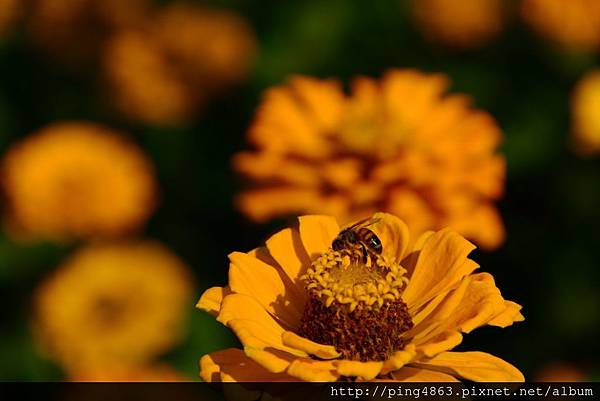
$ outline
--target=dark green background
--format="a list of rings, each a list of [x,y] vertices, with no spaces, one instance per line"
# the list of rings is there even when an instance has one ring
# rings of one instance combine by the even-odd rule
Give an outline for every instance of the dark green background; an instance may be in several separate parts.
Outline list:
[[[569,99],[574,83],[587,71],[598,65],[598,56],[563,52],[528,31],[517,18],[510,19],[501,37],[479,51],[457,52],[425,42],[412,24],[407,1],[348,1],[334,0],[276,1],[212,1],[246,16],[258,35],[260,51],[249,79],[212,102],[189,126],[176,129],[132,125],[109,111],[99,94],[98,72],[93,68],[67,68],[35,50],[20,27],[0,43],[0,153],[16,140],[49,123],[61,120],[90,120],[127,131],[155,162],[161,189],[161,205],[147,227],[147,237],[161,239],[189,264],[196,274],[198,297],[203,289],[226,282],[228,252],[252,249],[287,221],[281,220],[262,227],[249,223],[233,209],[231,199],[241,185],[228,165],[231,155],[244,147],[244,134],[263,90],[293,73],[339,78],[345,82],[358,73],[377,77],[392,67],[410,67],[449,74],[453,82],[452,91],[468,93],[476,105],[492,113],[506,134],[502,150],[508,161],[507,193],[499,204],[509,236],[504,246],[492,253],[476,252],[472,257],[494,276],[505,297],[523,305],[526,321],[506,329],[482,328],[467,336],[459,349],[488,351],[514,363],[529,377],[550,361],[567,361],[577,364],[593,378],[600,378],[596,356],[600,354],[600,295],[598,281],[600,265],[600,161],[576,157],[568,147]],[[19,246],[0,233],[0,379],[61,379],[60,369],[36,354],[28,328],[32,290],[77,244],[67,247],[46,243]],[[190,303],[189,334],[184,343],[163,358],[191,377],[197,376],[197,360],[202,354],[236,344],[234,337],[208,315],[194,309]]]

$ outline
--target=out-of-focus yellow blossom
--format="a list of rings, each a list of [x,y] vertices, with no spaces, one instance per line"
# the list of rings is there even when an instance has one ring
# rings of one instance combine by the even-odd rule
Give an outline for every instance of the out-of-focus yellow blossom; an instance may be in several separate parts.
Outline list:
[[[244,78],[248,72],[255,50],[255,38],[247,24],[239,17],[231,13],[175,3],[157,11],[152,19],[144,29],[119,33],[109,41],[104,54],[104,68],[110,91],[116,100],[116,107],[131,119],[147,123],[172,125],[184,123],[203,103],[206,97]]]
[[[201,85],[209,87],[238,82],[246,77],[256,51],[256,42],[254,34],[248,25],[240,16],[226,11],[192,6],[188,4],[174,3],[158,13],[156,22],[153,26],[156,39],[163,47],[168,57],[174,59],[177,64],[191,80],[199,80]]]
[[[183,376],[169,365],[161,364],[155,364],[139,366],[125,366],[117,363],[113,366],[91,366],[86,370],[77,372],[77,376],[71,377],[69,381],[80,382],[179,382],[187,380]]]
[[[480,46],[490,41],[502,30],[505,4],[503,0],[412,0],[413,12],[418,27],[429,40],[459,48],[472,48]]]
[[[193,90],[181,78],[176,69],[172,67],[159,46],[149,35],[140,31],[126,31],[113,36],[106,45],[103,61],[109,94],[114,100],[116,108],[125,115],[134,120],[154,124],[179,124],[186,120],[201,100]]]
[[[13,24],[20,14],[22,10],[21,5],[19,2],[21,0],[0,0],[0,38],[6,33]]]
[[[539,33],[569,49],[580,50],[598,50],[600,46],[600,3],[596,0],[522,0],[521,12],[524,19],[531,27]]]
[[[235,252],[231,253],[228,286],[209,288],[200,298],[197,307],[210,313],[235,333],[244,349],[226,349],[203,356],[200,361],[200,377],[206,381],[335,381],[339,380],[432,381],[438,382],[455,381],[461,378],[472,381],[524,381],[521,372],[509,363],[485,352],[456,352],[451,350],[462,342],[463,334],[485,325],[506,327],[523,320],[520,305],[504,299],[489,273],[472,273],[480,266],[467,256],[475,247],[457,233],[447,229],[426,233],[416,240],[411,238],[405,223],[391,214],[375,213],[368,228],[382,242],[380,253],[371,253],[367,258],[356,243],[340,248],[333,244],[341,229],[335,219],[329,216],[301,216],[298,225],[278,232],[266,241],[266,245],[247,253]]]
[[[166,248],[158,243],[147,241],[139,242],[91,245],[79,251],[55,271],[39,288],[35,297],[35,317],[33,331],[43,350],[73,376],[84,375],[103,367],[109,368],[118,364],[122,369],[143,364],[172,347],[180,339],[191,289],[190,278],[186,266]]]
[[[127,234],[139,228],[147,219],[155,208],[156,186],[152,165],[139,148],[117,133],[101,126],[83,122],[65,122],[48,126],[26,138],[9,149],[2,162],[2,181],[7,203],[7,224],[15,238],[65,240],[80,237],[101,237]]]
[[[594,70],[582,78],[575,88],[573,94],[571,103],[572,115],[572,137],[574,144],[575,150],[582,155],[588,155],[600,153],[600,70]]]
[[[27,24],[33,40],[38,46],[50,54],[68,62],[94,59],[103,42],[110,33],[116,30],[140,24],[147,16],[150,10],[151,0],[32,0],[28,8]]]
[[[306,77],[292,77],[287,85],[272,88],[267,91],[247,136],[255,150],[238,153],[233,160],[236,170],[248,177],[250,186],[236,199],[240,210],[255,221],[264,221],[277,216],[301,213],[326,213],[335,216],[343,223],[364,217],[378,210],[390,211],[407,222],[413,234],[449,226],[488,249],[499,246],[504,238],[503,224],[493,202],[503,193],[505,167],[504,158],[496,153],[502,134],[490,114],[471,107],[469,99],[462,95],[445,95],[448,81],[443,75],[428,75],[412,70],[392,70],[379,82],[369,78],[358,78],[353,82],[351,96],[345,96],[337,82]]]

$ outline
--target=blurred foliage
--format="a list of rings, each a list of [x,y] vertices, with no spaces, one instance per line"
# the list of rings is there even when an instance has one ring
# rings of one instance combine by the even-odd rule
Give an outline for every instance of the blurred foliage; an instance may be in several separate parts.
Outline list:
[[[526,320],[505,331],[487,327],[467,336],[460,349],[481,349],[504,358],[522,369],[527,377],[552,360],[565,360],[590,370],[597,379],[600,329],[599,253],[600,245],[600,160],[577,158],[568,147],[570,89],[583,72],[600,64],[597,55],[576,55],[559,51],[528,32],[516,18],[510,21],[501,36],[483,49],[457,53],[424,41],[411,22],[408,3],[396,0],[372,2],[331,0],[277,1],[220,0],[211,3],[238,12],[250,21],[259,36],[259,55],[250,79],[211,102],[188,126],[172,129],[130,124],[108,111],[100,98],[96,71],[92,69],[67,69],[31,49],[19,27],[0,43],[0,152],[4,152],[11,143],[48,123],[63,119],[96,121],[129,132],[154,162],[161,188],[160,206],[147,228],[147,236],[163,241],[193,268],[199,287],[196,292],[226,282],[228,252],[252,249],[284,222],[261,226],[252,225],[235,212],[231,201],[240,184],[228,166],[230,155],[244,147],[244,134],[263,90],[292,74],[308,74],[324,77],[335,76],[345,81],[358,74],[378,76],[390,67],[410,67],[449,74],[454,90],[472,95],[475,104],[493,114],[506,134],[503,150],[509,163],[506,195],[500,205],[509,237],[502,249],[490,254],[479,252],[473,258],[494,276],[505,297],[521,303]],[[0,234],[0,290],[4,306],[0,311],[0,378],[30,380],[61,378],[60,370],[37,354],[29,335],[30,301],[33,288],[70,252],[68,248],[46,243],[28,245],[16,244]],[[232,334],[209,316],[193,309],[190,304],[188,337],[179,347],[164,357],[192,379],[197,375],[197,360],[202,354],[237,344]]]

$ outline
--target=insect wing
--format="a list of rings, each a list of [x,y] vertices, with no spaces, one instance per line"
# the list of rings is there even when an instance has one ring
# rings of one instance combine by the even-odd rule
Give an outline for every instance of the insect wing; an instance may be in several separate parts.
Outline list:
[[[362,220],[358,222],[347,228],[347,230],[356,230],[357,228],[361,228],[368,227],[374,224],[375,224],[381,220],[381,218],[370,217]]]

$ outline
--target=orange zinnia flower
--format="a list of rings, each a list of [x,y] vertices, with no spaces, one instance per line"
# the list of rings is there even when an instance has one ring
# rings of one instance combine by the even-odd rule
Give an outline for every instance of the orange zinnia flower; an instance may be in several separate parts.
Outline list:
[[[518,304],[503,299],[490,273],[472,273],[479,266],[467,256],[475,247],[458,234],[448,229],[426,233],[415,241],[410,240],[407,226],[395,216],[377,212],[370,221],[354,231],[361,241],[333,242],[341,231],[335,218],[317,215],[300,217],[298,227],[284,229],[267,240],[265,246],[247,253],[235,252],[230,255],[229,283],[227,287],[212,287],[204,293],[197,304],[199,308],[209,312],[236,333],[244,349],[229,349],[206,355],[200,360],[201,378],[206,381],[333,381],[346,377],[356,377],[362,380],[384,379],[423,381],[450,381],[459,378],[476,381],[523,381],[523,376],[515,367],[498,358],[484,352],[453,352],[449,351],[462,342],[463,334],[483,325],[505,327],[523,319]]]
[[[388,211],[405,220],[413,234],[449,226],[485,248],[498,247],[504,239],[503,224],[493,203],[503,192],[505,168],[504,158],[495,152],[502,136],[493,118],[487,113],[471,108],[468,97],[461,95],[443,95],[449,82],[443,75],[428,75],[412,70],[395,70],[386,74],[380,82],[367,78],[359,78],[354,81],[351,96],[345,96],[337,82],[303,77],[293,77],[287,85],[273,88],[267,92],[247,137],[257,150],[241,152],[233,159],[234,167],[250,179],[250,188],[237,197],[238,207],[249,217],[257,221],[264,221],[276,216],[300,213],[323,213],[336,216],[344,223],[366,216],[378,210]]]
[[[427,38],[433,41],[442,43],[459,48],[471,48],[481,46],[495,37],[502,30],[505,4],[502,0],[412,0],[413,11],[417,25]]]
[[[600,70],[595,70],[590,72],[579,81],[574,90],[571,103],[572,117],[572,127],[571,132],[575,150],[582,155],[590,155],[600,153],[600,111],[598,107],[600,103]]]
[[[240,16],[229,11],[192,6],[188,4],[174,3],[158,13],[153,29],[157,42],[163,46],[168,56],[176,60],[184,71],[191,79],[199,79],[205,87],[209,88],[225,84],[238,82],[245,78],[249,71],[256,49],[256,41],[253,31],[245,20]]]
[[[90,377],[101,374],[97,370],[114,373],[114,380],[120,374],[133,373],[137,367],[144,366],[169,349],[180,340],[184,328],[186,308],[191,292],[191,276],[186,265],[166,247],[155,241],[138,241],[89,245],[74,254],[44,281],[35,294],[33,333],[45,354],[58,363],[73,377]]]
[[[152,165],[140,149],[117,132],[96,124],[81,122],[63,122],[48,126],[12,146],[2,160],[2,183],[7,202],[7,221],[10,234],[17,239],[46,239],[63,241],[84,237],[120,236],[138,230],[154,210],[157,189]]]
[[[136,31],[124,31],[110,37],[105,47],[103,60],[105,78],[107,82],[108,95],[114,100],[114,107],[120,112],[132,120],[161,125],[167,124],[171,125],[183,122],[191,115],[193,109],[198,106],[200,100],[191,88],[182,80],[163,55],[159,46],[147,33]],[[160,98],[160,102],[155,101]]]
[[[104,71],[109,89],[118,109],[130,119],[150,124],[173,125],[185,123],[202,105],[208,97],[223,89],[244,79],[249,70],[256,46],[253,32],[243,19],[232,13],[176,3],[157,10],[154,16],[141,29],[125,30],[113,36],[107,43],[103,59]]]
[[[597,50],[600,46],[600,3],[596,0],[523,0],[521,11],[524,20],[536,31],[566,47],[578,50]]]

